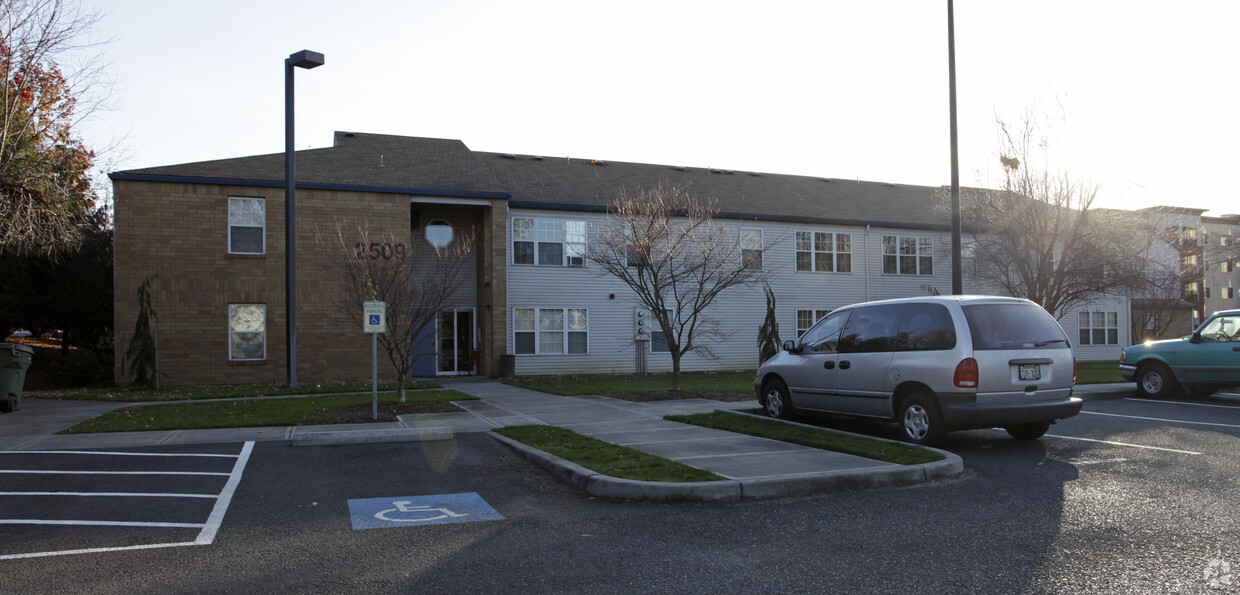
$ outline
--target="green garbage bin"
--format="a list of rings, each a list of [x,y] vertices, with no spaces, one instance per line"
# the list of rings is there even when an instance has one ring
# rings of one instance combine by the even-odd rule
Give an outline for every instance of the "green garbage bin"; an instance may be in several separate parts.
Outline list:
[[[12,412],[18,410],[20,406],[26,371],[31,366],[34,350],[30,347],[14,343],[5,342],[0,344],[0,412]]]

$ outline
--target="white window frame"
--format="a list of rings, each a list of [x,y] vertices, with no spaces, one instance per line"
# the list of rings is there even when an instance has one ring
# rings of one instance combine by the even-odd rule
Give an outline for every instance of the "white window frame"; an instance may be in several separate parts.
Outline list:
[[[1101,346],[1118,345],[1118,311],[1079,311],[1078,316],[1078,343],[1082,346]],[[1096,336],[1098,332],[1102,332],[1102,341],[1098,341]],[[1087,342],[1084,338],[1088,338]]]
[[[830,314],[834,310],[828,309],[824,310],[820,309],[796,309],[796,338],[799,338],[820,320]],[[808,322],[808,324],[803,323]]]
[[[795,230],[794,235],[794,271],[799,272],[824,273],[852,273],[852,250],[851,233],[807,230]],[[827,244],[830,250],[818,250],[820,236],[830,236]],[[801,268],[800,254],[809,254],[809,268]],[[847,270],[841,270],[841,260],[847,260]],[[825,263],[830,269],[819,269],[820,261]],[[808,242],[808,248],[802,243],[803,235]],[[846,245],[847,249],[840,249]],[[839,258],[846,255],[846,259]]]
[[[892,234],[883,234],[880,242],[882,261],[882,275],[911,275],[928,276],[934,274],[934,259],[933,254],[934,238],[926,236],[912,236]],[[909,257],[913,258],[913,266],[911,271],[905,270],[904,259]],[[911,242],[913,253],[905,252],[906,244]],[[894,259],[894,267],[889,271],[888,264],[889,257]],[[895,240],[889,244],[888,238]],[[924,272],[925,267],[930,270]]]
[[[746,227],[742,227],[739,236],[739,241],[741,249],[742,266],[750,267],[751,266],[759,270],[763,269],[763,230],[760,228]],[[752,257],[752,262],[747,254],[757,252]]]
[[[265,361],[267,357],[266,346],[267,348],[266,333],[266,304],[258,303],[235,303],[233,304],[228,304],[227,318],[228,338],[228,347],[229,361]],[[256,334],[261,335],[262,347],[262,355],[256,358],[250,357],[236,357],[233,350],[233,336],[236,334]],[[262,309],[262,330],[246,329],[237,329],[233,327],[234,313],[234,309],[241,307],[256,307]]]
[[[585,267],[587,263],[586,250],[588,239],[588,226],[586,221],[581,219],[571,219],[524,217],[513,217],[511,225],[512,235],[512,254],[511,263],[515,265],[538,266]],[[560,248],[559,263],[542,263],[544,245],[558,244]],[[531,244],[533,258],[531,262],[517,262],[517,251],[516,246],[518,242]],[[517,221],[529,221],[528,227]]]
[[[228,254],[251,255],[265,255],[266,239],[265,208],[265,199],[256,197],[237,197],[229,196],[228,201],[228,231],[227,246]],[[256,252],[246,251],[234,251],[232,239],[234,228],[254,229],[256,227],[261,231],[262,243],[260,250]],[[245,214],[239,205],[245,202],[249,202],[257,204],[261,213],[262,220],[260,225],[256,226],[247,221],[240,221]]]
[[[556,355],[577,356],[590,354],[589,327],[589,315],[588,308],[580,307],[551,307],[527,306],[512,308],[513,324],[513,333],[512,337],[513,353],[518,356]],[[517,335],[529,333],[533,338],[533,352],[518,352]],[[523,323],[519,311],[533,311],[533,328],[522,328]],[[553,316],[559,314],[561,324],[557,327],[544,329],[545,316]],[[559,333],[558,351],[551,351],[545,348],[544,341]],[[573,342],[569,340],[575,336],[584,336],[584,351],[572,352]],[[580,317],[581,326],[574,328],[576,315]]]

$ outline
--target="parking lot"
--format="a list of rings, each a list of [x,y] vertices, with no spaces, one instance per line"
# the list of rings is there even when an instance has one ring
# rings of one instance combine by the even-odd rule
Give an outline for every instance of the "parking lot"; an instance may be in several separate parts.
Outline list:
[[[246,465],[243,444],[144,449],[122,454],[0,453],[0,470],[47,470],[48,474],[0,473],[7,487],[20,479],[23,492],[64,492],[57,496],[3,495],[4,519],[107,521],[107,525],[0,525],[4,572],[18,590],[179,591],[508,591],[697,592],[734,590],[739,583],[770,592],[1205,592],[1240,589],[1240,487],[1233,478],[1240,476],[1240,403],[1222,395],[1214,399],[1157,401],[1132,398],[1089,400],[1081,414],[1054,426],[1040,441],[1013,441],[1001,429],[951,433],[946,448],[964,458],[967,472],[961,477],[910,488],[853,491],[810,497],[718,503],[621,502],[592,498],[517,458],[483,434],[461,434],[451,441],[295,448],[279,442],[258,443]],[[198,543],[231,481],[240,481],[214,541],[200,547],[167,547]],[[878,435],[895,433],[892,425],[815,418],[814,423]],[[461,522],[478,513],[463,506],[475,495],[497,513],[486,522]],[[12,560],[14,554],[78,551],[90,553]],[[160,472],[172,475],[68,474],[64,471]],[[366,517],[392,521],[388,526],[360,525]],[[86,491],[116,492],[115,496],[79,496]]]
[[[5,490],[0,492],[0,560],[133,549],[210,545],[213,541],[249,458],[253,443],[238,445],[213,445],[187,449],[148,449],[128,451],[0,451],[0,474]]]

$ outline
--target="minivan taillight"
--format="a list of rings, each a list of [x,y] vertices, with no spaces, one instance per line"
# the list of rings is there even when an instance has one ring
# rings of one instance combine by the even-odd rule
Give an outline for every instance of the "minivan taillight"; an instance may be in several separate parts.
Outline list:
[[[1077,376],[1077,361],[1074,355],[1073,362],[1073,384],[1077,383],[1076,382]]]
[[[961,361],[956,368],[953,380],[955,386],[959,388],[978,388],[978,368],[976,359],[968,358]]]

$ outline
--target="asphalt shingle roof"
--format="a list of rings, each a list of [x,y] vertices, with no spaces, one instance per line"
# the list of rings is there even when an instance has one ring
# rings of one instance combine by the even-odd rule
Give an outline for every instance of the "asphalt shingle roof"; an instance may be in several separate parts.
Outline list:
[[[472,151],[458,140],[337,132],[334,147],[296,152],[298,182],[397,191],[429,191],[500,194],[509,196],[514,206],[549,207],[596,210],[606,208],[621,187],[633,190],[661,183],[685,186],[691,194],[716,199],[720,213],[748,218],[945,228],[950,226],[949,214],[935,204],[936,187],[918,186],[778,174],[556,157],[545,157]],[[283,181],[285,156],[281,153],[125,171],[113,175],[132,179],[178,177],[230,180]]]

